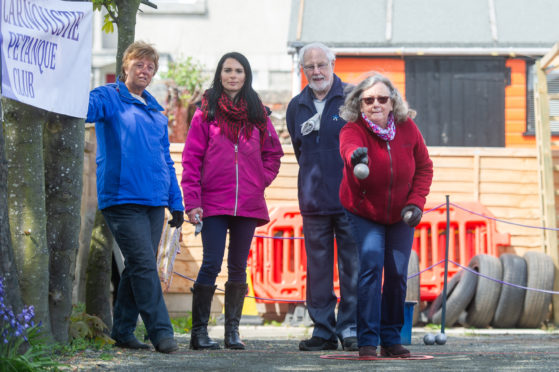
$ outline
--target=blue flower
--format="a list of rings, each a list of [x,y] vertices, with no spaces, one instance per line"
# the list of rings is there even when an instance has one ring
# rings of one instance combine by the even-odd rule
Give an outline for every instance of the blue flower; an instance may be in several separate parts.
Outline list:
[[[0,348],[0,357],[8,357],[17,351],[22,339],[28,342],[27,333],[27,329],[34,326],[33,318],[34,318],[34,306],[24,307],[20,313],[16,315],[12,310],[13,309],[7,307],[4,301],[4,288],[2,279],[0,276],[0,339],[2,343],[9,346]]]

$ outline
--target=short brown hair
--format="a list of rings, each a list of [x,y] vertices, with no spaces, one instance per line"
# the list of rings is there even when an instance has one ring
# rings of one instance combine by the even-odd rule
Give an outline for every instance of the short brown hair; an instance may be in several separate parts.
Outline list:
[[[134,59],[138,59],[147,58],[152,60],[155,64],[155,68],[154,75],[158,69],[158,65],[159,55],[155,48],[150,44],[143,41],[135,41],[127,47],[124,53],[122,61],[121,72],[121,80],[124,81],[126,80],[126,74],[125,70],[130,60]]]

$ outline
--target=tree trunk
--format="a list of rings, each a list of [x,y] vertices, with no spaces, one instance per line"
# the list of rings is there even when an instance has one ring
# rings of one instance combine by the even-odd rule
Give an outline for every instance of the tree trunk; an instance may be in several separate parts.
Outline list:
[[[90,246],[90,250],[87,264],[86,283],[86,312],[98,316],[106,323],[109,328],[112,328],[112,324],[110,296],[110,292],[112,257],[112,248],[113,240],[112,235],[99,209],[96,213]],[[140,0],[115,0],[118,17],[117,21],[118,39],[116,62],[116,75],[118,76],[121,71],[122,59],[125,49],[134,41],[135,35],[136,16],[140,5]],[[115,295],[118,288],[113,288]]]
[[[7,167],[8,167],[5,155],[5,149],[3,125],[0,125],[0,278],[2,278],[4,289],[4,303],[13,309],[14,313],[19,313],[22,308],[22,303],[15,260],[10,237],[10,233],[8,205],[8,195],[7,182],[8,174]],[[0,113],[1,111],[1,100],[0,102]]]
[[[45,111],[8,99],[3,99],[4,113],[6,155],[8,164],[8,199],[11,236],[19,279],[23,302],[28,305],[35,305],[35,322],[42,322],[44,334],[51,338],[48,296],[49,286],[49,254],[46,238],[45,183],[43,164],[43,124],[45,120]]]
[[[90,246],[91,239],[97,207],[96,182],[96,165],[95,161],[96,145],[96,137],[93,125],[86,123],[85,128],[84,160],[83,183],[81,199],[81,224],[79,240],[79,249],[76,260],[76,268],[73,303],[85,303],[86,272]]]
[[[115,0],[118,12],[118,36],[116,62],[116,75],[118,76],[121,72],[122,57],[126,48],[134,42],[135,36],[136,17],[140,4],[140,0]]]
[[[112,258],[112,236],[103,216],[101,212],[97,210],[94,227],[91,240],[86,279],[86,313],[100,317],[111,330],[112,322],[110,296],[111,270]]]
[[[50,113],[44,130],[44,160],[47,224],[47,242],[50,254],[49,308],[52,333],[56,341],[65,344],[68,340],[69,321],[72,310],[72,293],[77,251],[78,251],[81,216],[80,215],[83,165],[85,120],[68,116]]]

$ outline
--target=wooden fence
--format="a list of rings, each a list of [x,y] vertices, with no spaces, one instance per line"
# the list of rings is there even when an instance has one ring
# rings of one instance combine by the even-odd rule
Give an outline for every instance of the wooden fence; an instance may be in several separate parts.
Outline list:
[[[445,195],[449,194],[451,202],[458,204],[469,201],[479,201],[489,209],[496,218],[519,225],[497,222],[497,231],[504,233],[510,233],[512,244],[501,251],[522,255],[526,250],[542,250],[542,229],[521,226],[541,226],[542,222],[539,194],[537,153],[535,148],[474,148],[452,147],[430,147],[429,151],[434,164],[434,179],[428,201],[437,204],[445,202]],[[297,180],[298,166],[291,146],[283,146],[285,152],[278,177],[266,191],[265,195],[269,207],[276,205],[297,205]],[[184,276],[195,279],[202,261],[202,248],[200,236],[195,237],[193,225],[184,224],[181,251],[175,262],[174,271]],[[170,313],[176,315],[190,309],[190,288],[193,282],[175,274],[166,296]],[[179,182],[182,174],[181,159],[183,144],[173,143],[171,147],[171,154],[174,161]],[[226,261],[225,259],[217,284],[222,289],[227,276]],[[95,178],[93,167],[85,167],[90,173],[85,175],[85,179]],[[214,302],[214,311],[221,311],[221,304],[219,300]],[[559,164],[559,151],[554,153],[554,164]],[[555,174],[555,183],[559,183],[559,173]]]

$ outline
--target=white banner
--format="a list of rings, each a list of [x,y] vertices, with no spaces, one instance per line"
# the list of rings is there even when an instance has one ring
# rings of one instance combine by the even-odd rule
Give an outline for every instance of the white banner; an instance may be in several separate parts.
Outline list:
[[[92,30],[93,11],[91,2],[80,2],[53,0],[1,0],[0,19],[2,77],[2,95],[9,98],[49,111],[80,118],[86,117],[88,106],[88,98],[91,70]]]

